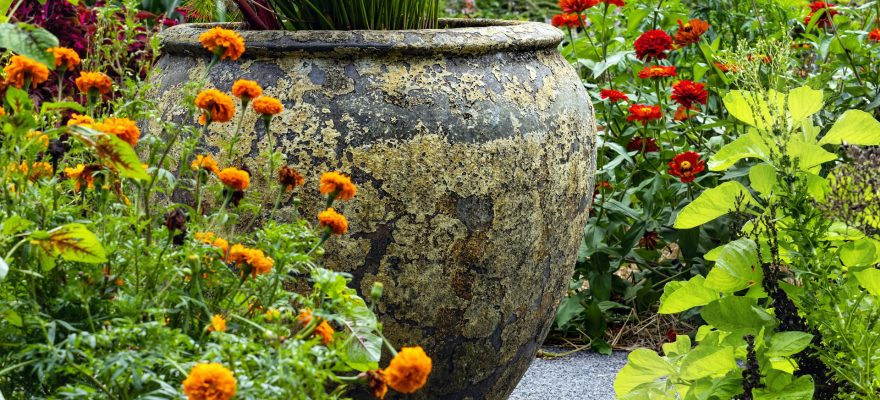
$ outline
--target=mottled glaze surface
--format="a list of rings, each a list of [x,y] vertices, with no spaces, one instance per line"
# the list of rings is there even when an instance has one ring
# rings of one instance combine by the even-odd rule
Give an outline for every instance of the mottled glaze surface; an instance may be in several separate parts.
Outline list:
[[[325,265],[354,274],[354,286],[367,295],[373,282],[382,282],[387,288],[379,311],[389,339],[399,345],[421,344],[434,359],[434,369],[426,389],[408,399],[505,399],[514,388],[546,336],[573,269],[592,194],[596,139],[592,105],[576,74],[556,49],[563,34],[547,24],[448,20],[443,30],[398,31],[308,32],[242,31],[248,48],[242,60],[221,63],[209,74],[208,85],[227,91],[238,78],[254,79],[285,103],[285,111],[273,120],[270,130],[289,163],[308,177],[302,197],[304,215],[315,215],[320,207],[316,183],[321,172],[335,169],[352,175],[360,190],[355,200],[338,205],[351,221],[351,234],[330,240]],[[155,80],[164,117],[179,120],[185,116],[181,89],[185,83],[202,75],[210,58],[196,39],[210,25],[182,25],[165,31],[164,51]],[[249,113],[238,149],[241,160],[253,164],[270,143],[255,114]],[[234,124],[213,124],[202,145],[216,154],[234,130]],[[254,192],[272,184],[256,178]]]

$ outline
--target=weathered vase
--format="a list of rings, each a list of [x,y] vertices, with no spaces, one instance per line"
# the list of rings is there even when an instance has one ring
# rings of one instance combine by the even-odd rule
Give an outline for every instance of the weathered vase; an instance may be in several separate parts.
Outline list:
[[[337,205],[350,221],[350,234],[329,241],[324,265],[354,274],[353,285],[367,297],[373,282],[383,282],[386,291],[379,310],[388,338],[397,345],[421,344],[433,359],[434,370],[425,389],[409,398],[452,399],[505,399],[526,371],[550,327],[573,270],[592,195],[596,139],[593,107],[574,70],[556,50],[563,33],[545,24],[478,20],[444,20],[445,29],[404,31],[241,31],[248,49],[240,61],[219,63],[209,74],[208,85],[228,91],[237,78],[257,80],[269,95],[282,99],[286,110],[269,127],[277,147],[307,179],[303,194],[303,215],[314,216],[320,207],[316,182],[322,172],[336,170],[350,174],[359,187],[357,198]],[[164,49],[154,81],[165,118],[180,120],[185,114],[181,88],[203,74],[211,56],[198,42],[198,35],[213,25],[189,24],[168,29],[163,36]],[[270,142],[252,111],[244,118],[244,133],[237,149],[252,169]],[[218,154],[234,130],[234,124],[213,124],[202,145]],[[273,183],[257,181],[255,190]]]

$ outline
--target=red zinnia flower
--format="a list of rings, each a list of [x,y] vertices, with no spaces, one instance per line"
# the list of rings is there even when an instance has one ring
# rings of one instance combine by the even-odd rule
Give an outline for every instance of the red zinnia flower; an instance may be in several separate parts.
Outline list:
[[[671,99],[682,106],[688,108],[693,108],[695,103],[706,104],[708,95],[703,84],[687,80],[683,80],[673,84],[672,89]]]
[[[647,125],[650,121],[659,119],[662,117],[660,105],[651,106],[643,104],[634,104],[629,107],[630,114],[627,118],[628,121],[640,121],[643,125]]]
[[[811,12],[805,17],[804,24],[809,25],[815,13],[824,10],[817,23],[816,26],[823,28],[828,28],[831,24],[833,16],[838,14],[839,12],[833,9],[837,6],[836,5],[820,1],[815,1],[809,5]]]
[[[668,77],[677,76],[676,68],[673,66],[649,66],[642,69],[639,73],[639,78],[643,79],[652,78],[661,78]]]
[[[868,35],[869,40],[876,42],[880,41],[880,27],[876,29],[872,30]]]
[[[698,19],[693,19],[684,24],[679,19],[678,22],[679,28],[675,35],[674,41],[679,46],[685,46],[698,42],[703,34],[709,29],[710,25],[705,21]]]
[[[604,3],[610,5],[615,5],[619,7],[623,7],[626,5],[625,4],[624,0],[598,0],[602,3]]]
[[[577,28],[581,26],[581,18],[576,14],[555,14],[551,19],[551,24],[555,27],[559,28],[560,27]]]
[[[667,58],[666,51],[673,49],[673,40],[667,33],[661,30],[652,30],[644,33],[638,38],[634,42],[637,57],[641,60],[658,59],[663,59]]]
[[[612,188],[611,184],[607,181],[599,181],[601,182],[596,182],[596,184],[593,195],[593,200],[594,202],[596,197],[600,192],[604,192],[605,189],[612,189]]]
[[[667,173],[680,178],[681,182],[686,183],[692,182],[695,178],[695,175],[701,172],[705,169],[705,165],[704,161],[700,160],[700,155],[697,153],[692,151],[688,151],[677,155],[668,164],[670,168]]]
[[[600,0],[559,0],[558,4],[564,13],[580,13],[598,4]]]
[[[602,89],[600,92],[600,97],[603,99],[607,99],[611,102],[614,103],[622,101],[626,101],[629,100],[628,96],[623,92],[611,89]]]
[[[646,153],[655,152],[659,152],[660,150],[655,138],[651,138],[633,137],[626,147],[627,151],[637,151]]]

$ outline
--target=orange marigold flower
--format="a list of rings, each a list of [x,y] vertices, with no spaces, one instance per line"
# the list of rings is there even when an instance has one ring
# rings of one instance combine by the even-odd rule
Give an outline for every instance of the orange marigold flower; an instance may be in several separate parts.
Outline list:
[[[245,47],[243,38],[237,33],[231,30],[215,27],[201,34],[199,40],[206,49],[224,59],[228,59],[236,60],[244,53]]]
[[[224,254],[228,254],[229,246],[228,242],[224,239],[220,238],[216,238],[211,244],[215,247],[216,247],[222,250]]]
[[[88,189],[94,189],[94,173],[100,170],[100,166],[93,165],[85,166],[83,164],[79,164],[74,168],[65,168],[64,171],[66,176],[70,179],[75,181],[74,191],[78,192],[81,188],[84,183]]]
[[[558,5],[564,13],[580,13],[598,4],[600,0],[559,0]]]
[[[6,83],[20,89],[24,87],[26,79],[30,81],[31,87],[35,87],[49,79],[49,71],[48,67],[41,63],[24,56],[18,55],[13,55],[4,69],[6,76]]]
[[[48,147],[49,141],[49,137],[40,131],[32,131],[27,134],[27,138],[34,141],[40,148],[45,149]]]
[[[75,81],[77,88],[82,92],[87,94],[92,93],[93,89],[97,93],[104,95],[109,93],[112,89],[112,81],[106,74],[99,72],[89,72],[83,71]]]
[[[682,80],[672,85],[672,90],[671,99],[682,106],[688,108],[693,108],[695,104],[701,104],[705,105],[707,102],[708,94],[703,84],[694,82],[689,80]]]
[[[219,173],[218,165],[211,155],[198,155],[195,160],[191,164],[191,168],[193,171],[204,170],[215,173],[215,174]]]
[[[248,172],[232,167],[221,170],[217,175],[223,184],[235,190],[245,190],[249,187],[250,177]]]
[[[262,115],[266,116],[273,115],[277,115],[283,111],[283,104],[277,99],[272,97],[262,96],[256,98],[253,103],[253,107],[255,112]]]
[[[265,317],[268,322],[276,321],[280,319],[280,315],[281,315],[279,310],[275,308],[269,308],[265,313]]]
[[[705,162],[700,159],[700,155],[697,153],[692,151],[688,151],[677,155],[668,164],[670,168],[667,173],[680,178],[681,182],[686,183],[692,182],[697,174],[701,172],[705,169]]]
[[[329,324],[325,319],[315,329],[315,334],[320,337],[322,342],[325,346],[330,344],[332,342],[335,331]]]
[[[210,327],[209,325],[208,330],[210,331],[226,332],[226,319],[222,315],[216,314],[212,316]]]
[[[679,106],[676,110],[673,117],[673,120],[678,121],[685,121],[691,118],[691,109],[687,107],[681,106]]]
[[[5,109],[2,108],[4,107],[0,107],[0,117],[1,117],[5,115],[6,115]]]
[[[634,43],[637,58],[641,60],[659,59],[663,59],[667,58],[666,51],[674,49],[672,48],[673,40],[665,31],[659,30],[651,30],[642,34]]]
[[[93,119],[87,115],[82,115],[73,113],[67,123],[67,126],[83,126],[89,128],[91,128],[94,123]]]
[[[880,27],[869,32],[868,37],[868,39],[874,42],[876,42],[880,41]]]
[[[369,388],[373,396],[378,399],[383,400],[387,394],[388,388],[387,384],[385,380],[384,373],[382,370],[374,370],[372,371],[367,371],[366,374]]]
[[[629,115],[626,119],[631,122],[638,121],[645,125],[654,120],[658,120],[662,118],[662,114],[660,106],[658,105],[651,106],[643,104],[634,104],[629,107]]]
[[[78,53],[70,48],[62,47],[52,47],[47,50],[53,54],[55,62],[55,68],[64,71],[72,70],[81,63],[81,60]]]
[[[322,194],[327,194],[331,196],[335,199],[344,200],[348,200],[356,196],[357,188],[351,181],[349,177],[335,171],[325,173],[321,176],[319,189]]]
[[[193,235],[196,240],[206,244],[210,244],[214,241],[216,237],[214,232],[197,232]]]
[[[186,379],[183,382],[183,390],[186,395],[188,400],[228,400],[233,398],[236,392],[236,381],[232,372],[218,363],[200,363],[193,367]]]
[[[274,260],[270,257],[266,256],[261,250],[256,249],[252,249],[248,254],[247,261],[251,268],[251,273],[253,277],[271,272],[274,265]]]
[[[304,177],[299,174],[296,170],[288,166],[282,166],[278,172],[278,182],[286,189],[284,190],[288,192],[292,191],[295,187],[300,186],[304,184]]]
[[[414,347],[403,347],[399,353],[393,358],[388,367],[383,370],[388,386],[397,391],[403,393],[413,393],[424,386],[432,369],[432,361],[420,346]]]
[[[698,42],[703,34],[707,32],[710,26],[707,22],[699,19],[693,19],[688,22],[683,24],[681,20],[677,21],[679,28],[674,37],[675,44],[682,47]]]
[[[46,178],[50,177],[54,174],[54,170],[51,164],[47,162],[35,162],[31,165],[28,177],[31,181],[35,181],[41,178],[47,177]]]
[[[250,80],[240,79],[233,83],[231,92],[235,96],[242,99],[242,101],[248,101],[259,97],[262,93],[262,89],[257,82]]]
[[[348,228],[348,223],[346,218],[341,214],[337,212],[332,208],[329,208],[324,211],[320,212],[318,216],[319,226],[329,228],[330,231],[335,234],[341,235],[346,233]]]
[[[114,118],[107,118],[98,123],[94,124],[94,129],[116,136],[129,144],[133,147],[137,145],[140,135],[140,131],[135,122],[127,118]]]
[[[235,106],[231,98],[226,94],[215,89],[205,89],[196,96],[195,105],[205,111],[200,117],[199,122],[204,125],[209,117],[211,122],[218,122],[222,123],[230,121],[233,117],[235,113]]]
[[[648,66],[639,71],[639,76],[641,79],[656,78],[661,78],[677,76],[677,74],[675,66]]]
[[[309,309],[302,309],[297,317],[297,320],[304,326],[308,325],[312,320],[313,316],[312,311]]]

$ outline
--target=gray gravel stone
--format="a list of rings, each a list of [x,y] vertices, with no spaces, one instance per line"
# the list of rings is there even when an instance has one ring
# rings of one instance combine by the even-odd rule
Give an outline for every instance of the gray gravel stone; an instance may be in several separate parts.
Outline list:
[[[534,360],[525,375],[511,395],[510,400],[614,400],[613,384],[616,374],[625,365],[628,353],[623,351],[615,351],[610,357],[587,351],[583,351],[565,357],[541,359]],[[567,349],[545,348],[550,352],[565,352]]]

